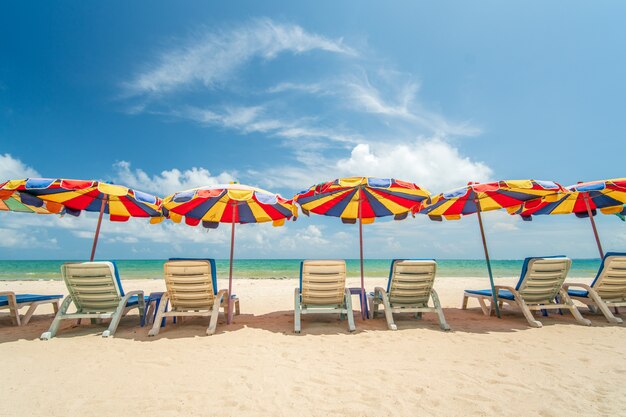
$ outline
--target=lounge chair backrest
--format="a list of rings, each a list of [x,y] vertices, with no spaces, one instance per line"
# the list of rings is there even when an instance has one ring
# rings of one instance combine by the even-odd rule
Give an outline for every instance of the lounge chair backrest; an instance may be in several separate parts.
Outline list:
[[[394,260],[392,266],[392,271],[388,287],[389,299],[391,306],[397,305],[414,306],[425,306],[427,305],[434,282],[436,270],[436,262],[433,260]]]
[[[343,304],[346,278],[346,265],[345,261],[331,260],[305,260],[301,266],[301,285],[302,305],[309,305],[338,306]]]
[[[185,261],[196,260],[207,261],[210,263],[211,267],[212,280],[213,286],[214,294],[217,294],[218,289],[217,278],[216,262],[215,259],[211,258],[170,258],[167,260],[172,261],[179,261],[183,260]]]
[[[571,266],[571,259],[564,257],[547,257],[543,258],[525,258],[522,275],[516,289],[527,304],[544,304],[553,302],[555,298],[562,286]]]
[[[214,292],[212,268],[210,262],[205,260],[178,260],[165,262],[164,269],[165,282],[167,290],[173,310],[208,309],[212,308],[214,300]]]
[[[591,286],[592,286],[604,301],[617,301],[626,300],[626,253],[609,252],[605,256],[603,260],[597,276]]]
[[[79,312],[111,312],[116,310],[120,301],[124,294],[121,285],[115,264],[111,262],[85,262],[83,263],[67,263],[61,266],[62,275],[70,295]]]

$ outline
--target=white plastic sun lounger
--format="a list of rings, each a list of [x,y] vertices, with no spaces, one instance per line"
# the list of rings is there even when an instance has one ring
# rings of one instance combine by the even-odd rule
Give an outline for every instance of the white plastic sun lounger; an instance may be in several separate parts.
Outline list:
[[[61,267],[62,275],[69,293],[64,300],[49,329],[39,337],[43,340],[48,340],[56,336],[61,320],[89,318],[93,321],[101,319],[111,319],[108,329],[103,332],[102,337],[108,337],[114,335],[122,317],[135,308],[139,308],[140,325],[143,325],[145,309],[145,299],[143,291],[124,292],[116,265],[112,262],[86,262],[82,263],[66,263]],[[76,313],[67,313],[72,302],[76,308]]]
[[[162,296],[153,326],[148,336],[156,336],[160,331],[162,319],[169,317],[202,316],[210,316],[210,322],[205,334],[210,335],[215,334],[220,307],[227,315],[228,301],[229,294],[227,290],[217,290],[214,261],[208,260],[176,260],[166,262],[164,266],[164,273],[167,292]],[[235,314],[239,314],[239,299],[233,299],[235,306]],[[171,303],[171,310],[166,312],[167,302]]]
[[[542,323],[533,317],[531,310],[568,309],[579,323],[586,325],[592,324],[589,320],[584,319],[563,287],[563,283],[571,266],[571,259],[561,256],[554,257],[537,257],[525,258],[520,279],[515,287],[496,285],[495,288],[497,292],[499,302],[516,305],[520,308],[531,327],[542,327]],[[477,299],[485,315],[490,315],[493,309],[493,299],[491,290],[465,290],[461,309],[466,309],[469,297]],[[486,306],[485,301],[490,301],[490,308]],[[557,296],[561,298],[561,302],[556,301]]]
[[[339,313],[341,317],[346,314],[350,333],[355,330],[350,291],[345,287],[346,277],[346,261],[330,260],[306,260],[301,263],[300,280],[300,286],[295,289],[294,331],[299,334],[301,330],[301,315],[312,313]]]
[[[437,313],[441,329],[451,330],[445,319],[438,296],[433,287],[436,273],[436,262],[432,260],[392,260],[389,279],[386,291],[381,287],[376,287],[374,292],[368,295],[371,317],[375,318],[379,306],[383,305],[388,328],[392,330],[398,330],[392,314],[405,313],[415,313],[415,318],[420,318],[423,312]],[[428,305],[429,299],[432,299],[433,307]]]
[[[568,291],[568,295],[573,299],[579,301],[587,306],[592,312],[596,312],[596,309],[600,310],[609,322],[614,323],[623,323],[622,319],[614,316],[609,307],[617,308],[626,306],[626,253],[608,252],[604,257],[598,272],[593,282],[589,285],[578,283],[567,283],[563,285]],[[583,289],[569,289],[573,287]]]

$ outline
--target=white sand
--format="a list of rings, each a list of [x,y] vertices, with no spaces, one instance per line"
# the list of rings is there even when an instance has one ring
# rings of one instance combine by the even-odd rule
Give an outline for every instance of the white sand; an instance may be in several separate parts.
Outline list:
[[[147,338],[148,328],[138,328],[136,314],[123,319],[114,338],[100,338],[105,326],[85,324],[75,328],[67,321],[53,340],[45,342],[37,339],[52,321],[52,309],[43,308],[26,327],[13,327],[6,313],[0,315],[0,354],[3,376],[0,392],[0,416],[101,416],[246,415],[307,416],[330,415],[362,416],[469,415],[625,415],[626,325],[610,325],[600,316],[582,313],[593,322],[592,327],[580,326],[568,313],[541,318],[543,329],[530,328],[520,312],[506,309],[501,320],[484,316],[473,302],[469,311],[459,310],[463,288],[485,288],[486,279],[439,278],[436,283],[452,332],[441,332],[433,314],[425,314],[422,322],[406,317],[396,321],[399,331],[388,331],[383,318],[366,321],[356,320],[357,332],[349,335],[346,323],[333,316],[303,316],[303,334],[293,334],[293,291],[297,280],[236,280],[235,285],[242,304],[242,314],[228,327],[221,318],[215,336],[203,336],[209,320],[192,318],[179,325],[168,324],[156,338]],[[62,282],[1,282],[0,291],[11,289],[17,292],[66,293]],[[163,281],[124,281],[125,290],[164,291]],[[385,283],[383,279],[367,280],[368,289]],[[358,286],[358,280],[350,280],[350,286]]]

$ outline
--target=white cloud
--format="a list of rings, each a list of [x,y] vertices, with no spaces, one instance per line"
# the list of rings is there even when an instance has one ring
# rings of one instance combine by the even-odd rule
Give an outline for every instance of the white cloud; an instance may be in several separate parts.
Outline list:
[[[353,147],[349,156],[342,158],[325,157],[319,153],[312,151],[299,153],[298,165],[267,168],[260,176],[264,179],[266,187],[304,188],[317,182],[326,181],[339,177],[360,176],[391,177],[416,183],[432,192],[439,192],[464,185],[469,181],[483,182],[491,180],[493,172],[486,164],[462,156],[457,148],[437,138],[417,139],[409,143],[371,144],[362,143]],[[248,174],[259,175],[256,171]]]
[[[2,182],[11,179],[19,179],[31,177],[40,177],[40,174],[33,168],[25,164],[20,160],[11,156],[11,155],[7,153],[5,154],[0,154],[0,182]]]
[[[304,83],[282,82],[266,90],[269,93],[274,94],[286,92],[291,91],[300,92],[304,92],[310,94],[330,94],[330,91],[324,87],[322,83]]]
[[[46,248],[46,250],[57,249],[57,240],[54,238],[43,237],[40,233],[32,233],[32,231],[26,233],[22,230],[11,228],[4,228],[0,227],[0,247],[15,249]]]
[[[130,163],[126,161],[120,161],[114,164],[115,176],[115,181],[129,187],[163,196],[179,191],[202,186],[214,185],[228,183],[235,180],[236,173],[223,172],[213,177],[207,169],[194,167],[183,171],[175,168],[170,170],[164,170],[160,174],[151,176],[141,169],[132,169]]]
[[[355,51],[343,44],[341,39],[335,40],[313,33],[308,32],[298,25],[278,23],[268,19],[257,19],[233,29],[219,32],[211,31],[194,37],[188,41],[162,54],[157,62],[138,75],[126,85],[131,95],[171,92],[177,88],[199,82],[210,88],[227,80],[241,67],[256,57],[267,60],[272,60],[282,53],[287,52],[298,54],[316,50],[339,54],[354,55]]]

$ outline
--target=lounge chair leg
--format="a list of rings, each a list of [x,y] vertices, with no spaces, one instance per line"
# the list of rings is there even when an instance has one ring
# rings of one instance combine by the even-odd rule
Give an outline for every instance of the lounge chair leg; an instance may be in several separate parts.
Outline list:
[[[27,325],[29,322],[36,309],[39,304],[37,303],[33,303],[35,304],[31,304],[25,315],[21,318],[21,325]]]
[[[167,292],[162,295],[161,301],[158,306],[155,319],[154,319],[152,327],[147,336],[155,336],[159,333],[165,312],[168,303],[169,297]]]
[[[462,310],[466,310],[467,308],[468,300],[468,296],[464,294],[461,308]]]
[[[223,297],[222,299],[216,297],[214,301],[212,312],[211,314],[209,327],[207,329],[206,334],[210,336],[214,334],[216,330],[217,323],[219,314],[219,310],[221,305],[223,301]]]
[[[599,296],[595,290],[591,289],[592,290],[588,291],[589,295],[592,299],[597,307],[602,313],[604,315],[608,322],[618,324],[623,322],[623,320],[614,316],[606,304]]]
[[[614,308],[614,313],[619,315],[620,314],[619,309],[616,305]]]
[[[535,320],[535,319],[527,305],[522,301],[518,300],[516,296],[515,301],[530,325],[532,327],[541,328],[543,324],[539,321]]]
[[[487,306],[483,298],[481,297],[477,299],[482,310],[484,315],[489,316],[491,315],[491,307],[487,307]]]
[[[417,320],[421,320],[423,316],[423,313],[421,312],[416,312],[414,316],[415,319]]]
[[[397,330],[397,327],[394,321],[389,300],[387,293],[383,292],[379,292],[374,295],[382,297],[382,301],[384,308],[384,312],[388,327],[389,330]]]
[[[591,326],[591,321],[587,319],[583,318],[579,311],[565,290],[560,291],[562,299],[568,307],[574,317],[579,323],[587,326]]]
[[[596,306],[589,304],[591,305],[587,305],[588,310],[593,314],[597,314],[598,312],[597,308],[596,307]]]
[[[445,331],[449,331],[450,327],[447,323],[441,305],[437,292],[433,289],[431,289],[431,297],[433,301],[434,306],[437,312],[438,317],[441,329]]]
[[[60,325],[60,323],[68,309],[70,304],[72,300],[71,296],[67,296],[62,303],[60,308],[57,312],[50,327],[47,332],[42,333],[40,337],[41,340],[48,340],[54,337],[56,334]]]
[[[296,333],[300,333],[301,331],[301,302],[300,289],[296,287],[295,291],[294,302],[295,300],[294,307],[294,332]]]
[[[240,300],[237,298],[235,302],[235,315],[240,315]]]
[[[56,301],[52,303],[53,307],[54,314],[57,314],[59,310],[60,300],[54,300]]]
[[[138,296],[138,305],[139,313],[140,327],[145,327],[147,309],[146,308],[145,302],[145,298],[142,294]]]
[[[378,313],[378,303],[376,303],[374,298],[373,296],[369,296],[369,304],[370,318],[374,319],[376,316],[377,311]]]
[[[7,296],[10,314],[12,322],[13,325],[20,326],[21,322],[19,313],[19,309],[17,308],[17,304],[15,295],[12,293]]]
[[[126,304],[128,303],[129,296],[128,294],[122,298],[119,303],[115,311],[112,315],[110,324],[107,330],[104,331],[102,335],[103,338],[112,337],[115,333],[120,321],[124,314]],[[142,293],[139,297],[143,297]]]
[[[345,289],[344,298],[344,300],[348,322],[348,328],[350,332],[354,332],[356,328],[355,329],[354,316],[352,306],[352,300],[350,291],[347,289]]]

